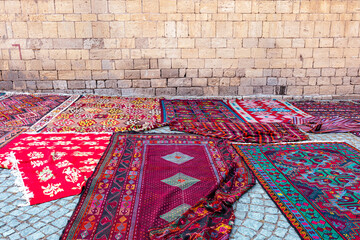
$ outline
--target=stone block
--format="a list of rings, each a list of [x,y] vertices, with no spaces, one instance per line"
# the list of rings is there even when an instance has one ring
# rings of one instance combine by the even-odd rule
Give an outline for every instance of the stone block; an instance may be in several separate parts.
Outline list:
[[[125,70],[125,79],[140,79],[140,70]]]
[[[37,89],[41,90],[52,89],[53,89],[53,81],[37,81],[36,84],[37,85]]]
[[[201,87],[178,87],[177,90],[177,95],[180,96],[203,96],[203,88]]]
[[[161,77],[164,78],[175,78],[179,77],[179,70],[177,69],[161,69]]]
[[[163,88],[167,87],[167,79],[152,79],[150,80],[151,82],[151,87],[156,88]]]
[[[175,96],[176,94],[176,88],[156,88],[156,92],[155,90],[156,96]]]
[[[85,86],[85,81],[82,81],[75,80],[71,81],[68,81],[68,89],[85,89],[86,85]]]
[[[168,81],[168,86],[171,87],[180,87],[191,86],[191,79],[189,78],[169,78]]]

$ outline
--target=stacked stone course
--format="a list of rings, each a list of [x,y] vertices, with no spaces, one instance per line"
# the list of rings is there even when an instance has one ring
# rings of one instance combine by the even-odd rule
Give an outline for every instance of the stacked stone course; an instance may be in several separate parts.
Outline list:
[[[359,53],[360,1],[354,0],[81,0],[0,0],[0,90],[37,92],[92,93],[103,94],[165,96],[245,96],[257,94],[287,96],[319,96],[323,98],[344,98],[360,96]]]

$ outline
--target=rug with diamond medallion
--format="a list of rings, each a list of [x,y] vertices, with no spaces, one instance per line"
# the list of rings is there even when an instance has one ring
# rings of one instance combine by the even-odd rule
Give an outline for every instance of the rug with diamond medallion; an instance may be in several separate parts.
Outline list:
[[[262,186],[303,239],[360,239],[360,189],[360,151],[346,143],[314,142],[316,143],[278,144],[271,144],[260,146],[233,145],[239,154],[243,156],[246,162],[255,174]]]
[[[174,135],[165,135],[115,134],[110,145],[92,176],[87,183],[86,188],[80,199],[79,203],[62,235],[62,239],[149,239],[149,229],[154,228],[151,237],[155,239],[167,239],[167,234],[181,238],[200,235],[204,235],[205,239],[227,239],[230,233],[234,219],[234,215],[231,205],[255,183],[251,173],[233,149],[226,141],[207,137],[180,134]],[[206,197],[208,196],[214,197],[210,202]]]
[[[243,122],[239,115],[235,112],[221,100],[202,99],[200,100],[187,100],[175,99],[169,100],[165,99],[161,100],[162,116],[162,121],[165,122],[179,121],[180,122],[230,122]]]
[[[12,169],[12,172],[17,178],[15,183],[23,194],[28,206],[50,201],[69,196],[79,194],[86,180],[90,177],[102,155],[109,143],[111,134],[106,134],[88,133],[84,134],[64,133],[41,133],[33,134],[23,133],[17,137],[0,149],[0,167],[5,168]]]
[[[28,127],[32,125],[45,116],[49,114],[58,107],[62,105],[65,105],[69,106],[74,100],[74,96],[67,95],[45,94],[10,94],[9,96],[1,100],[0,101],[0,127]]]
[[[160,99],[154,98],[130,98],[124,97],[87,95],[82,97],[74,103],[65,111],[61,113],[47,125],[43,132],[114,132],[139,131],[153,128],[159,124],[161,119]]]

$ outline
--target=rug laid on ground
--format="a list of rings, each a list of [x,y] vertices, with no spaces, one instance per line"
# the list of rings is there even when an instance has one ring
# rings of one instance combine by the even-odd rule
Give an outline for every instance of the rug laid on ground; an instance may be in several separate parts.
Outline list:
[[[265,190],[299,233],[303,239],[359,239],[360,231],[359,227],[360,221],[359,189],[360,179],[360,151],[345,143],[315,142],[317,143],[277,144],[258,146],[233,145],[244,158],[246,162],[253,171]]]
[[[201,100],[187,100],[173,99],[171,100],[161,100],[162,114],[162,121],[165,122],[179,121],[180,122],[243,122],[240,117],[223,102],[224,101],[218,100],[203,99]]]
[[[201,135],[220,138],[238,142],[257,143],[273,143],[282,142],[303,141],[308,139],[307,135],[298,129],[296,125],[283,123],[223,123],[201,122],[174,122],[170,124],[170,130],[181,131]]]
[[[51,94],[13,94],[4,99],[0,100],[0,127],[21,127],[30,126],[35,123],[60,105],[68,100],[70,96]]]
[[[251,173],[230,145],[223,140],[200,136],[179,134],[173,135],[167,135],[115,134],[110,145],[90,179],[75,211],[62,235],[62,239],[149,239],[149,228],[158,227],[151,234],[151,238],[168,239],[164,235],[169,234],[183,240],[186,237],[203,235],[205,239],[227,239],[230,233],[234,218],[232,207],[233,202],[237,199],[254,184],[254,179]],[[210,200],[203,197],[207,196],[216,196]]]
[[[326,124],[334,125],[334,124],[338,125],[340,129],[346,127],[346,125],[343,125],[336,119],[340,118],[351,119],[360,122],[360,104],[348,101],[331,101],[333,102],[327,101],[293,101],[292,104],[306,112],[316,117],[329,119]],[[360,131],[353,132],[353,134],[360,137]],[[346,124],[346,120],[345,123]]]
[[[278,100],[248,100],[230,99],[232,100],[227,100],[227,104],[235,111],[239,114],[244,121],[252,123],[257,123],[280,122],[287,122],[294,117],[309,117],[312,116],[302,111],[291,104],[287,102]]]
[[[138,98],[116,97],[89,95],[85,95],[69,107],[66,111],[61,113],[47,125],[43,132],[112,132],[137,131],[149,129],[160,123],[161,118],[160,99],[154,98]]]
[[[291,121],[295,124],[296,124],[304,131],[312,133],[340,133],[349,132],[360,131],[360,121],[339,117],[329,118],[311,117],[309,118],[295,118]],[[358,133],[360,132],[355,132]]]
[[[0,148],[4,146],[12,140],[17,136],[26,130],[25,128],[9,127],[0,127]]]
[[[66,133],[44,134],[40,133],[36,134],[29,134],[25,133],[20,135],[9,143],[0,149],[0,167],[5,168],[12,169],[12,173],[18,178],[16,184],[24,194],[24,198],[29,205],[37,204],[73,195],[79,194],[86,179],[90,177],[107,146],[108,146],[111,134],[98,134],[94,133],[82,134]]]
[[[360,120],[360,105],[353,102],[347,101],[293,101],[292,104],[302,110],[313,116],[324,118],[330,118],[339,117],[352,119],[356,120]]]

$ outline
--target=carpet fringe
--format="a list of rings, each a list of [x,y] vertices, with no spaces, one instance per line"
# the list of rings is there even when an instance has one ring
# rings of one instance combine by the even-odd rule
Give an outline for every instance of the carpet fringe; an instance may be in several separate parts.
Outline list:
[[[7,160],[12,163],[11,173],[15,178],[15,184],[23,194],[22,200],[23,198],[26,202],[26,204],[19,204],[19,206],[29,206],[30,204],[30,199],[35,197],[33,193],[29,191],[28,187],[25,186],[22,175],[21,171],[20,171],[18,166],[19,160],[16,159],[15,154],[14,152],[10,152],[5,158]]]

